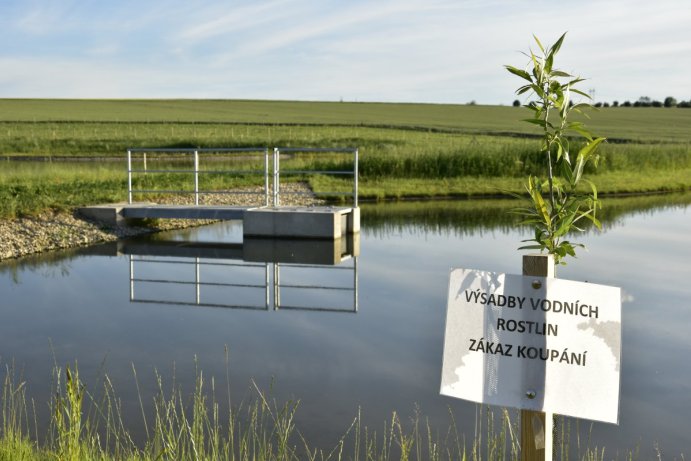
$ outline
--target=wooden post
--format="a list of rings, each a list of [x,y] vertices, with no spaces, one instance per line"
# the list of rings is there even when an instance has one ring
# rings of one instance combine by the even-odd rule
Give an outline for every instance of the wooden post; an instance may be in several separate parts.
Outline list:
[[[527,410],[521,410],[521,461],[551,461],[553,453],[553,414]],[[554,260],[552,255],[524,255],[522,263],[523,268],[522,273],[528,276],[555,277],[555,269]]]

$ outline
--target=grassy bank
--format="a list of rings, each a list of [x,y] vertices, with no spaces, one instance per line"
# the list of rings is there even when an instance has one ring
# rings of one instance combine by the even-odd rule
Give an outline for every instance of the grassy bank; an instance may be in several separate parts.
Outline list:
[[[494,196],[523,191],[522,178],[545,171],[533,130],[519,119],[527,117],[527,111],[514,107],[413,104],[335,103],[269,101],[23,100],[0,100],[0,217],[14,217],[48,208],[64,208],[126,198],[125,153],[128,147],[265,147],[281,146],[336,147],[351,146],[360,148],[360,196],[365,199]],[[588,126],[613,140],[602,147],[599,169],[587,172],[603,194],[621,194],[690,190],[691,182],[691,110],[669,109],[607,108],[593,114]],[[304,156],[285,159],[282,168],[352,170],[352,159],[346,156]],[[330,176],[309,175],[297,178],[309,181],[316,192],[337,191],[349,192],[351,186]],[[207,175],[208,187],[234,187],[240,179]],[[186,178],[169,176],[151,188],[188,187]],[[61,159],[99,159],[97,166],[64,166]],[[31,168],[10,160],[17,157],[38,160]]]
[[[184,390],[156,374],[157,389],[151,399],[140,393],[136,369],[132,369],[146,435],[140,443],[130,431],[117,394],[108,376],[104,374],[94,386],[81,380],[77,367],[55,368],[51,380],[54,386],[45,430],[39,430],[38,415],[43,413],[46,402],[35,402],[11,365],[6,365],[1,397],[2,417],[0,421],[0,459],[5,460],[176,460],[339,460],[343,459],[392,460],[520,460],[518,416],[517,412],[476,406],[474,435],[460,433],[455,423],[457,416],[450,409],[448,427],[433,427],[419,410],[406,417],[395,412],[376,429],[364,425],[360,409],[353,409],[353,419],[344,423],[343,434],[329,447],[316,447],[304,438],[296,422],[300,401],[278,402],[252,382],[250,386],[250,398],[239,402],[232,401],[229,385],[204,376],[201,370],[197,371],[194,389]],[[558,432],[555,437],[556,459],[605,460],[606,449],[591,446],[587,432],[567,418],[560,418]],[[637,450],[630,450],[625,459],[636,459]]]
[[[127,178],[121,167],[108,166],[97,168],[89,165],[45,164],[25,165],[21,171],[0,171],[0,219],[12,219],[23,216],[34,216],[48,209],[65,211],[88,204],[127,201]],[[523,193],[523,180],[519,177],[491,177],[471,176],[435,179],[431,178],[414,178],[398,179],[394,177],[360,178],[359,195],[362,200],[408,199],[501,197],[510,192]],[[602,195],[641,194],[655,192],[681,192],[690,190],[691,167],[650,171],[602,173],[591,177]],[[321,175],[311,176],[302,175],[293,179],[306,179],[315,192],[341,192],[344,201],[349,200],[352,188],[351,182]],[[191,190],[190,177],[172,174],[155,179],[142,178],[139,187],[151,187],[165,190],[172,189]],[[248,178],[229,179],[217,174],[201,182],[206,189],[218,189],[248,186]],[[165,200],[165,194],[148,194],[134,197],[143,200]]]

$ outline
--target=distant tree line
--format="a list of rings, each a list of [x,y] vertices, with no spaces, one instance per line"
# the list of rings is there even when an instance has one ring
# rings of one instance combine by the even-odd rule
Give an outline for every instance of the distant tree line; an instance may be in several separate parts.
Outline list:
[[[610,107],[666,107],[691,108],[691,99],[687,101],[677,101],[677,99],[671,96],[666,97],[663,101],[653,100],[647,96],[643,96],[633,103],[631,101],[627,100],[621,103],[615,100],[611,104],[608,102],[597,102],[593,105],[598,108],[603,107],[605,108]],[[515,107],[521,106],[521,102],[518,100],[514,100],[513,105]]]

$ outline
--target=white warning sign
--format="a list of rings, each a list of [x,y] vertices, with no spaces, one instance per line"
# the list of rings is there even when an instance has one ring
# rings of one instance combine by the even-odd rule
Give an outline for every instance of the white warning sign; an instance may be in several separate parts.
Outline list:
[[[450,274],[441,386],[441,394],[481,403],[547,412],[612,423],[618,423],[621,340],[621,288],[553,278],[515,275],[454,268]]]

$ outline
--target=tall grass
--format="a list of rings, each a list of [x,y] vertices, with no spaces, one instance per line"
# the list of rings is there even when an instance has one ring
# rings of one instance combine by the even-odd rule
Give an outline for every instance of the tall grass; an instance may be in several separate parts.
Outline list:
[[[352,146],[360,149],[359,175],[361,197],[375,199],[411,197],[501,195],[524,192],[519,179],[545,171],[544,158],[538,155],[538,140],[497,132],[491,135],[395,126],[383,127],[352,125],[281,125],[157,122],[75,122],[64,123],[48,122],[0,122],[0,198],[0,219],[38,213],[47,209],[67,209],[87,204],[124,200],[126,196],[125,152],[128,147],[263,147],[282,146],[335,147]],[[663,142],[649,139],[644,142],[609,143],[600,148],[601,160],[597,170],[586,172],[602,193],[635,193],[657,191],[682,191],[691,189],[691,144],[684,137],[676,137],[673,141]],[[352,156],[336,155],[295,154],[282,158],[281,169],[353,171]],[[192,188],[191,176],[171,175],[137,176],[134,188],[188,190]],[[201,189],[213,190],[262,183],[261,177],[214,175],[207,172],[201,176]],[[316,192],[342,191],[344,197],[351,193],[352,185],[331,176],[306,175],[291,178],[307,180]],[[64,163],[59,161],[61,157],[95,159],[99,162]],[[8,159],[17,155],[30,157],[41,162],[15,162]],[[243,168],[250,165],[250,161],[234,160]],[[222,166],[215,162],[204,168],[214,169]]]
[[[38,427],[37,404],[27,396],[27,385],[10,365],[6,366],[2,392],[2,420],[0,424],[0,459],[5,460],[241,460],[456,460],[515,460],[520,458],[517,418],[504,409],[492,409],[478,405],[475,414],[475,433],[466,435],[458,432],[455,415],[450,410],[448,428],[435,428],[417,408],[409,418],[403,418],[395,411],[379,430],[365,426],[359,409],[331,448],[315,447],[302,434],[295,421],[300,401],[278,402],[252,382],[250,399],[237,403],[231,402],[230,385],[219,386],[214,377],[208,378],[198,369],[194,388],[188,395],[174,382],[168,387],[160,374],[156,374],[157,390],[150,403],[138,393],[145,430],[143,442],[136,443],[126,424],[116,392],[108,376],[104,374],[95,388],[90,388],[79,377],[78,368],[76,364],[54,370],[54,392],[49,407],[50,412],[47,434],[40,434]],[[599,460],[604,458],[604,450],[593,448],[577,439],[579,460]],[[556,440],[567,445],[557,447],[558,459],[567,460],[572,447],[570,427],[560,426],[563,434]],[[227,401],[227,409],[221,402],[223,393]],[[133,366],[135,384],[138,377]]]
[[[395,411],[379,432],[363,425],[360,411],[331,449],[313,447],[302,435],[295,422],[299,401],[278,402],[252,382],[253,399],[233,406],[227,389],[228,409],[223,411],[219,396],[223,391],[217,387],[216,378],[206,379],[202,371],[197,370],[195,385],[189,396],[174,384],[168,390],[161,375],[156,374],[157,391],[149,407],[139,395],[146,436],[143,443],[137,444],[127,430],[116,394],[108,376],[103,377],[100,390],[89,389],[80,379],[76,364],[72,367],[56,368],[54,374],[54,396],[50,404],[50,418],[48,433],[43,437],[38,432],[34,404],[26,395],[26,383],[17,378],[13,367],[6,368],[2,399],[2,424],[0,428],[0,459],[121,460],[323,460],[359,459],[366,460],[517,459],[518,453],[508,418],[496,422],[493,412],[480,408],[477,424],[484,435],[476,437],[467,448],[465,437],[458,433],[452,416],[448,431],[442,436],[434,433],[429,422],[417,411],[407,424]]]
[[[104,375],[94,390],[80,380],[77,364],[63,368],[56,367],[53,374],[54,391],[49,407],[48,433],[40,434],[37,419],[37,404],[27,396],[27,383],[17,376],[14,366],[6,364],[2,390],[0,432],[0,459],[17,460],[59,459],[64,460],[152,460],[156,459],[189,460],[207,459],[220,460],[308,459],[313,460],[359,459],[368,460],[502,460],[519,458],[517,415],[513,418],[507,410],[476,406],[474,434],[460,434],[457,428],[455,416],[450,410],[449,425],[445,430],[434,429],[418,409],[405,421],[395,411],[379,432],[363,425],[360,410],[331,449],[314,447],[303,437],[295,422],[299,401],[279,403],[252,383],[253,399],[233,406],[227,385],[228,411],[221,410],[219,394],[223,393],[213,377],[208,381],[198,369],[194,388],[188,396],[173,382],[168,391],[161,375],[156,374],[157,387],[149,417],[141,393],[139,397],[146,434],[143,443],[137,444],[127,428],[116,392],[108,376]],[[605,449],[591,446],[589,431],[583,439],[577,423],[574,435],[569,418],[561,418],[557,428],[557,459],[568,460],[572,453],[577,453],[576,459],[600,460],[605,458]],[[637,459],[638,448],[629,452],[626,459]]]
[[[64,164],[49,164],[41,163],[20,171],[8,169],[0,170],[0,219],[12,219],[17,217],[36,215],[48,209],[65,210],[91,204],[123,201],[127,200],[127,179],[124,169],[103,168]],[[492,177],[468,176],[448,178],[360,177],[359,198],[373,200],[413,198],[456,197],[495,197],[524,192],[522,178],[505,176]],[[657,170],[643,170],[638,172],[614,171],[590,176],[601,194],[620,194],[654,192],[683,192],[691,189],[691,168],[670,168]],[[306,180],[317,194],[337,193],[341,196],[323,195],[327,199],[348,201],[352,194],[353,180],[319,174],[310,175],[302,174],[295,176],[282,176],[283,180]],[[193,190],[193,182],[191,174],[167,173],[135,176],[133,184],[135,189],[159,190]],[[263,176],[231,176],[220,174],[201,174],[200,179],[200,190],[223,190],[249,186],[263,186]],[[137,195],[135,200],[168,200],[168,194],[149,193]],[[330,165],[334,168],[348,168],[348,165]],[[12,163],[13,168],[19,164]]]
[[[126,166],[122,163],[101,162],[96,164],[88,163],[11,162],[0,170],[0,218],[10,219],[20,217],[37,215],[46,210],[66,211],[78,207],[93,204],[126,201],[128,188]],[[174,169],[191,169],[189,166],[166,163],[154,165],[170,172],[133,175],[133,189],[158,191],[175,190],[186,191],[190,194],[194,189],[194,179],[192,174],[175,172]],[[230,189],[253,185],[263,185],[263,176],[259,174],[251,175],[230,175],[208,171],[210,169],[248,168],[246,166],[215,164],[206,167],[206,172],[199,175],[199,189],[212,191]],[[136,200],[165,200],[167,194],[154,192],[135,196]]]
[[[537,154],[537,140],[504,136],[487,136],[359,127],[263,126],[249,125],[227,126],[215,124],[95,124],[19,124],[1,127],[8,133],[0,142],[0,155],[10,156],[20,154],[51,158],[57,156],[109,157],[120,158],[123,164],[127,147],[153,147],[186,148],[199,146],[208,147],[256,147],[289,146],[336,147],[351,146],[360,148],[361,158],[360,171],[364,179],[385,177],[430,178],[521,176],[538,173],[544,169],[544,160]],[[691,168],[691,145],[687,142],[672,143],[610,143],[602,147],[600,165],[597,172],[653,170]],[[343,161],[326,160],[320,159],[320,166],[343,166]]]

